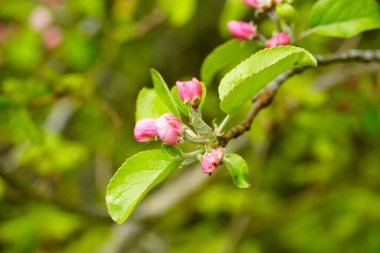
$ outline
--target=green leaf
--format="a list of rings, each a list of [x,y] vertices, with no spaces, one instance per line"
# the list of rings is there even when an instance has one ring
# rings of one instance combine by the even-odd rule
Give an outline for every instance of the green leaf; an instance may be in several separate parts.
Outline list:
[[[160,6],[167,16],[168,20],[172,25],[177,26],[182,26],[189,22],[193,16],[195,12],[197,4],[197,0],[180,0],[182,1],[174,0],[159,0],[158,2],[158,6]]]
[[[212,82],[215,75],[219,72],[229,67],[233,67],[259,49],[259,44],[255,41],[244,41],[236,39],[232,39],[214,49],[206,58],[202,65],[201,70],[201,77],[206,85],[210,85]]]
[[[243,158],[236,154],[231,153],[233,154],[228,154],[224,155],[223,160],[223,161],[226,165],[233,179],[235,185],[240,188],[246,188],[250,187],[250,185],[247,180],[248,176],[248,166],[246,162]]]
[[[136,206],[152,188],[167,178],[170,173],[181,163],[180,159],[172,156],[163,150],[149,150],[137,154],[127,160],[118,170],[111,180],[107,188],[106,201],[108,211],[112,218],[114,220],[120,224],[128,218]]]
[[[146,88],[144,87],[139,93],[137,98],[136,107],[136,121],[138,121],[144,118],[157,118],[162,115],[169,112],[169,110],[157,94],[155,90],[153,89]]]
[[[178,92],[177,86],[173,86],[171,90],[171,93],[174,101],[177,107],[185,116],[189,117],[189,111],[187,107],[180,98]]]
[[[9,126],[10,132],[15,142],[18,144],[25,141],[30,141],[34,143],[40,144],[43,139],[42,132],[40,128],[33,120],[29,112],[26,108],[18,107],[11,111],[10,115]]]
[[[172,97],[169,89],[167,85],[161,75],[156,70],[152,69],[151,70],[151,75],[153,82],[154,88],[157,94],[165,104],[166,106],[170,111],[172,113],[178,117],[180,117],[180,114],[176,107],[176,105]]]
[[[364,31],[373,29],[380,28],[380,5],[374,0],[362,0],[358,1],[346,0],[320,0],[312,7],[310,24],[312,28],[312,32],[322,35],[336,37],[350,37]]]
[[[316,66],[317,62],[313,56],[307,51],[301,48],[290,46],[280,46],[262,50],[254,54],[246,60],[241,63],[223,77],[219,86],[219,95],[221,102],[221,107],[223,111],[229,114],[236,112],[244,103],[250,99],[275,78],[282,73],[290,69],[302,66]]]
[[[211,128],[203,121],[202,116],[200,111],[196,111],[191,108],[190,107],[189,113],[190,111],[190,119],[194,128],[197,133],[211,139],[216,136],[214,136]]]

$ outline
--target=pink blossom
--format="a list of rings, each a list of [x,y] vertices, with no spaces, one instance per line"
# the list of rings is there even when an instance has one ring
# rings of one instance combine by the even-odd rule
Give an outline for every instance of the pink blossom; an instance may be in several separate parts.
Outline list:
[[[44,31],[43,36],[43,41],[45,48],[49,49],[53,49],[55,48],[61,43],[62,39],[62,33],[60,28],[55,26],[51,26]]]
[[[135,139],[139,142],[144,142],[149,141],[155,138],[158,134],[157,129],[155,123],[156,123],[155,119],[149,118],[144,118],[136,123],[134,130],[134,135]]]
[[[246,22],[233,20],[233,21],[228,22],[227,27],[229,28],[228,29],[234,37],[245,40],[250,40],[254,37],[256,36],[256,32],[257,28],[255,25]]]
[[[200,101],[202,94],[202,87],[200,81],[195,78],[194,78],[190,81],[177,81],[176,83],[178,91],[178,93],[181,99],[184,103],[190,102],[193,107],[197,107],[200,102]]]
[[[163,142],[168,145],[172,146],[176,145],[181,134],[181,127],[182,125],[178,118],[174,115],[170,113],[163,115],[156,120],[156,124],[158,134]]]
[[[283,32],[281,32],[276,35],[272,36],[268,41],[266,45],[267,48],[270,48],[281,45],[289,45],[291,42],[290,38],[288,34]]]
[[[219,148],[217,148],[206,154],[203,156],[202,167],[202,171],[205,173],[211,173],[219,166],[221,161],[223,157],[223,153],[221,149]]]
[[[49,10],[45,7],[44,7],[41,6],[34,8],[29,17],[29,26],[34,30],[38,32],[40,32],[47,28],[51,23],[52,21],[52,16]]]

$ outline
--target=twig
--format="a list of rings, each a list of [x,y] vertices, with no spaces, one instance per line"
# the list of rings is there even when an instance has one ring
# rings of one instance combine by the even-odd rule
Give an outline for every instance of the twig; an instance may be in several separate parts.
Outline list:
[[[226,133],[218,138],[220,145],[224,147],[232,139],[236,138],[240,136],[250,129],[253,121],[256,116],[261,110],[269,105],[273,100],[278,90],[283,83],[288,79],[295,75],[303,72],[311,67],[301,67],[299,68],[293,69],[283,73],[266,86],[258,95],[253,98],[253,104],[251,109],[248,113],[244,120],[239,124],[233,127]],[[337,63],[358,62],[380,62],[380,50],[358,50],[354,49],[343,53],[339,53],[333,54],[326,56],[315,56],[318,62],[318,66],[322,66],[329,65]]]

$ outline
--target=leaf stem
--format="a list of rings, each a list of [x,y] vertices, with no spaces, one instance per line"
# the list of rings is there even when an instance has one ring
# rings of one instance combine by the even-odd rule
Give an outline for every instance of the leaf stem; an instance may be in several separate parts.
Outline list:
[[[274,9],[271,10],[267,12],[269,17],[271,18],[271,19],[276,25],[279,32],[282,32],[282,28],[281,23],[276,14]]]
[[[223,120],[219,126],[217,128],[215,132],[216,135],[218,136],[222,134],[226,126],[231,118],[231,117],[228,113],[227,115]]]

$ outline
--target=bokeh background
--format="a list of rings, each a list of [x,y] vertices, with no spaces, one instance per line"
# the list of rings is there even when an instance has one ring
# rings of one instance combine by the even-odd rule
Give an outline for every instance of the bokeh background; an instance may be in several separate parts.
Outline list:
[[[109,218],[105,205],[105,190],[110,178],[125,159],[139,151],[160,145],[137,143],[133,138],[135,99],[140,89],[145,86],[152,87],[148,69],[157,68],[171,87],[178,80],[198,77],[202,61],[215,47],[229,39],[225,26],[227,21],[233,18],[249,20],[254,13],[239,0],[24,0],[0,0],[0,252],[26,252],[192,252],[293,253],[380,252],[380,64],[347,64],[308,71],[287,81],[271,106],[259,115],[250,132],[228,145],[248,160],[252,188],[244,190],[235,187],[225,168],[220,169],[210,177],[203,175],[198,165],[174,173],[169,180],[154,190],[125,224],[119,226]],[[354,48],[379,49],[380,31],[376,30],[346,40],[311,36],[297,44],[316,54],[326,54]],[[218,109],[217,85],[222,73],[209,87],[204,113],[207,121],[220,120],[224,115]],[[302,31],[307,25],[307,17],[314,0],[295,0],[294,5],[298,11],[296,30]],[[276,26],[263,16],[258,19],[262,33],[269,36]],[[236,114],[235,121],[244,116],[246,108]]]

